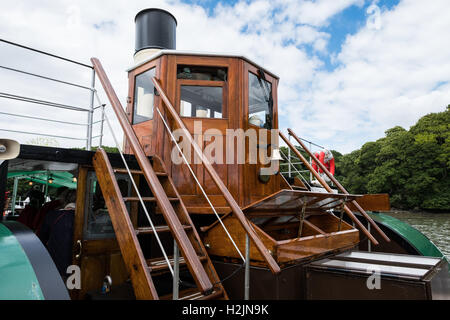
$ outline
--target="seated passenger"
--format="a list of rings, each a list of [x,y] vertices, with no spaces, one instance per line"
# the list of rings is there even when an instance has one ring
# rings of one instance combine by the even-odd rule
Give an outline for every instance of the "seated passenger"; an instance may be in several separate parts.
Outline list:
[[[39,237],[39,231],[44,219],[48,212],[59,209],[64,205],[65,193],[68,189],[68,188],[63,186],[63,187],[58,188],[56,192],[56,199],[49,202],[45,203],[36,215],[33,222],[33,231],[34,229],[36,233]]]
[[[63,279],[67,276],[66,271],[68,266],[72,264],[72,250],[73,232],[76,194],[76,190],[67,190],[65,193],[65,204],[63,208],[64,209],[49,211],[45,217],[39,232],[39,237],[46,247]]]
[[[31,229],[33,229],[33,223],[36,215],[40,209],[45,200],[43,193],[37,189],[33,188],[28,192],[27,196],[30,200],[18,217],[17,221],[25,225]]]

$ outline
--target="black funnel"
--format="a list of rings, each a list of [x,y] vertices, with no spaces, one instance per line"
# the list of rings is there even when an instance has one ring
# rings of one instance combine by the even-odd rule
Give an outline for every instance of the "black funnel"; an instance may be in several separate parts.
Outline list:
[[[174,16],[165,10],[153,8],[149,8],[141,11],[137,14],[135,19],[136,29],[135,53],[141,50],[153,48],[156,49],[176,49],[176,30],[177,22]]]

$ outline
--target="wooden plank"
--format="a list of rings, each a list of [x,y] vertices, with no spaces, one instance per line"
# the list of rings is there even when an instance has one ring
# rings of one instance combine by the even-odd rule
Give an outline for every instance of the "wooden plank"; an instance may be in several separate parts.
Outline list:
[[[278,242],[277,251],[277,257],[279,262],[288,262],[306,258],[326,253],[327,252],[353,247],[359,243],[359,232],[355,229],[333,233],[329,235],[319,235],[296,239]]]
[[[155,230],[151,227],[140,227],[135,229],[136,235],[145,234],[154,234],[155,232]],[[157,233],[162,232],[170,232],[170,228],[167,226],[155,226],[156,231]],[[184,229],[187,230],[192,229],[192,226],[188,225],[183,225]]]
[[[139,197],[125,197],[122,199],[126,202],[133,202],[140,201]],[[155,197],[141,197],[144,202],[156,202],[157,200],[157,198]],[[169,201],[174,202],[179,201],[179,199],[177,198],[168,198]]]
[[[102,149],[98,149],[94,157],[93,162],[97,176],[105,202],[106,203],[120,248],[125,261],[127,261],[127,269],[130,274],[131,279],[135,293],[137,299],[149,299],[158,300],[158,295],[150,275],[146,267],[146,262],[143,255],[131,221],[121,195],[120,189],[114,176],[114,172],[107,158],[106,152]]]
[[[204,237],[204,241],[208,249],[208,254],[213,255],[227,257],[231,257],[241,259],[239,254],[226,234],[221,224],[215,224]],[[227,229],[242,255],[245,255],[245,249],[246,235],[238,219],[237,219],[231,215],[229,215],[223,219],[223,223]],[[269,252],[275,253],[276,241],[255,225],[251,224],[258,236],[258,237],[263,243],[267,251]],[[253,241],[251,241],[250,252],[250,260],[265,261],[265,259],[256,247]]]
[[[369,211],[388,211],[392,208],[390,207],[389,194],[366,194],[356,200],[356,201],[364,210]],[[348,203],[349,210],[355,211],[359,211],[353,203]]]

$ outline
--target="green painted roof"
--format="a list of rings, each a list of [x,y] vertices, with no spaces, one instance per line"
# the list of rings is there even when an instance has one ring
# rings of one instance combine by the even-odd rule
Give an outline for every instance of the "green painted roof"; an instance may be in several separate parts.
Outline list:
[[[46,184],[52,187],[59,187],[63,186],[67,187],[71,189],[76,189],[77,183],[73,181],[74,176],[70,172],[62,171],[8,171],[8,178],[13,178],[17,177],[38,183],[42,184]],[[49,183],[48,180],[50,177],[53,179],[53,183]]]

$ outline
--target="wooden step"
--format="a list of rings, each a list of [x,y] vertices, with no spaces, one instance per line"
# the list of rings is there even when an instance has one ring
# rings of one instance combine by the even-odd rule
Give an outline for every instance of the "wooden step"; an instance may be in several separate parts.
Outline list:
[[[212,293],[208,295],[204,295],[195,288],[188,288],[190,289],[180,290],[179,295],[179,300],[208,300],[219,299],[223,297],[223,291],[219,289],[215,289]],[[173,296],[172,294],[168,294],[160,297],[161,300],[170,300],[174,297]]]
[[[167,261],[163,258],[165,257],[158,257],[160,258],[147,259],[147,264],[150,272],[153,272],[151,273],[162,271],[169,270],[167,263]],[[179,262],[180,267],[186,265],[186,262],[183,257],[180,257]],[[174,263],[174,259],[173,256],[169,256],[169,261],[172,267],[173,267]],[[201,262],[206,261],[206,257],[204,256],[200,256],[199,259]]]
[[[123,168],[117,168],[113,169],[114,173],[119,173],[126,174],[128,173],[127,169]],[[143,175],[143,171],[141,170],[130,170],[131,174],[136,174]],[[167,173],[163,172],[156,172],[154,173],[158,176],[167,176]]]
[[[214,290],[211,294],[207,295],[205,295],[198,291],[194,293],[186,294],[181,293],[179,300],[211,300],[219,298],[223,296],[223,291],[221,290]]]
[[[294,185],[291,185],[292,189],[295,190],[300,190],[307,191],[309,190],[305,187],[302,187]]]
[[[136,234],[136,235],[145,234],[153,234],[154,232],[153,228],[149,227],[141,227],[136,229],[135,228]],[[156,231],[157,233],[162,232],[170,232],[170,228],[168,226],[164,225],[162,226],[155,226]],[[186,230],[190,230],[193,228],[189,225],[185,225],[182,227]]]
[[[140,197],[125,197],[122,199],[126,202],[133,202],[140,201],[139,198]],[[156,202],[156,198],[154,197],[142,197],[142,200],[145,202]],[[177,198],[168,198],[170,202],[176,202],[180,200]]]

